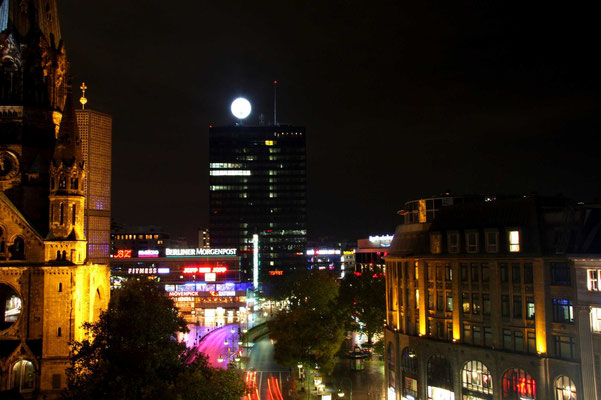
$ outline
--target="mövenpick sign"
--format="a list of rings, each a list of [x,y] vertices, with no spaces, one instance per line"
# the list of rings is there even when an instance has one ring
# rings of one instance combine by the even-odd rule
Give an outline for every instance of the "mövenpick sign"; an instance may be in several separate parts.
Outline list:
[[[165,254],[167,257],[196,256],[236,256],[236,248],[220,248],[216,249],[204,248],[191,248],[183,249],[169,248],[165,248]]]

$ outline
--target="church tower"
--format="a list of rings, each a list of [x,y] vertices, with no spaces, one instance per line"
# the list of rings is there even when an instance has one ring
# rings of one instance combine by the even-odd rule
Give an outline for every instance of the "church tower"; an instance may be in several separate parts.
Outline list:
[[[69,261],[75,264],[82,264],[85,260],[86,254],[86,241],[84,235],[84,218],[85,196],[84,188],[85,166],[81,150],[81,142],[76,123],[76,118],[71,94],[68,94],[67,99],[56,142],[53,158],[50,164],[49,231],[47,238],[47,259],[51,260],[55,252],[57,260]]]
[[[68,94],[68,63],[59,27],[56,0],[0,0],[0,399],[10,390],[19,392],[25,398],[58,399],[65,386],[71,343],[82,340],[86,334],[82,324],[96,321],[102,311],[107,308],[110,294],[110,271],[107,265],[92,264],[87,260],[84,227],[84,212],[86,197],[84,186],[86,171],[73,102]]]

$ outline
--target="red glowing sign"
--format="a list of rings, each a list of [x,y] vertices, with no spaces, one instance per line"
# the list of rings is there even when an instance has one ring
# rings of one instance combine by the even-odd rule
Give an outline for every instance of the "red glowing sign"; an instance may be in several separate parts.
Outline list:
[[[281,270],[272,270],[274,271],[269,271],[269,275],[273,276],[278,275],[280,276],[283,275],[283,271]]]
[[[131,258],[132,256],[132,250],[118,250],[116,254],[112,257],[115,258]]]
[[[210,273],[223,273],[227,272],[228,268],[223,266],[209,267],[205,267],[192,266],[188,267],[184,267],[181,272],[185,274]]]

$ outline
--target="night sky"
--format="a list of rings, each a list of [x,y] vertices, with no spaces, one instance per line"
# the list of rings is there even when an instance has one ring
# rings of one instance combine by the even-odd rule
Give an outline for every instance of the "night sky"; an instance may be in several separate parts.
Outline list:
[[[167,231],[193,239],[197,228],[208,224],[208,126],[234,123],[228,107],[236,96],[245,95],[254,106],[248,124],[256,123],[260,112],[271,122],[273,113],[273,80],[279,80],[278,121],[307,127],[309,237],[331,236],[351,239],[392,232],[399,219],[396,213],[406,201],[451,190],[455,194],[477,193],[566,195],[586,202],[601,197],[601,165],[597,140],[601,130],[600,62],[596,13],[567,2],[553,9],[551,3],[472,1],[411,2],[321,1],[186,1],[60,0],[62,31],[77,88],[83,79],[88,87],[89,108],[113,115],[113,218],[120,223],[164,226]]]

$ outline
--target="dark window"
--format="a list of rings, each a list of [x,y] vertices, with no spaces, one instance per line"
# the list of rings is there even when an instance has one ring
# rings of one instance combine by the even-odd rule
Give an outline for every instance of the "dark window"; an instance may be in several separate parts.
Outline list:
[[[436,280],[438,281],[442,281],[442,266],[440,265],[436,265]]]
[[[466,343],[472,344],[473,342],[472,336],[471,325],[463,323],[463,342]]]
[[[444,309],[444,295],[442,291],[438,291],[437,294],[437,311],[443,311]]]
[[[518,263],[512,263],[512,283],[520,283],[521,281],[520,264]]]
[[[501,282],[505,283],[508,282],[508,265],[505,263],[501,263],[500,266],[500,278]]]
[[[432,291],[429,291],[427,292],[428,296],[428,309],[430,310],[434,310],[434,301],[435,299]]]
[[[520,295],[516,295],[514,296],[513,297],[513,317],[516,318],[522,318],[522,296]]]
[[[557,356],[561,358],[572,359],[574,358],[574,353],[575,341],[573,337],[561,335],[553,335],[554,342],[555,346],[555,352]]]
[[[490,295],[488,294],[484,294],[482,295],[483,309],[483,315],[490,315],[491,311],[491,306]]]
[[[482,268],[482,272],[481,276],[482,282],[489,282],[489,269],[488,264],[484,263],[481,267]]]
[[[52,377],[52,388],[55,389],[60,389],[61,387],[61,374],[53,374]]]
[[[478,282],[479,280],[479,265],[477,264],[471,264],[471,278],[473,282]]]
[[[513,350],[512,345],[512,337],[511,330],[507,329],[503,329],[503,348],[506,350]]]
[[[60,337],[62,336],[62,330],[60,326],[57,330],[57,336]]]
[[[453,338],[453,324],[452,322],[448,322],[446,323],[447,329],[447,338],[448,340],[452,340]]]
[[[537,352],[536,347],[536,336],[535,332],[529,331],[527,333],[527,352],[531,353],[535,353]]]
[[[491,327],[486,327],[485,325],[484,330],[484,340],[483,345],[486,346],[492,346],[492,331]]]
[[[533,282],[533,267],[532,263],[525,263],[524,266],[524,283],[527,284],[532,284]]]
[[[514,331],[514,341],[515,351],[519,352],[523,352],[524,350],[524,335],[522,331]]]
[[[473,343],[476,345],[480,345],[482,344],[481,339],[481,330],[480,326],[476,325],[473,325],[472,328],[472,333]]]
[[[526,297],[526,318],[531,320],[535,318],[535,305],[534,298],[530,297]]]
[[[62,292],[62,283],[59,283],[58,290],[60,292]]]
[[[571,300],[563,299],[556,299],[552,299],[553,321],[561,323],[573,323],[573,305]]]
[[[461,271],[461,280],[463,281],[467,281],[468,279],[468,265],[466,264],[462,264],[460,265]]]
[[[501,298],[501,303],[502,317],[509,317],[510,313],[509,295],[502,295]]]
[[[432,386],[451,391],[454,391],[453,380],[453,372],[449,363],[448,360],[441,355],[432,355],[427,362],[427,385]]]
[[[551,276],[551,283],[554,285],[570,286],[571,282],[570,263],[566,262],[550,262]]]
[[[437,337],[443,339],[444,339],[445,332],[444,329],[444,325],[442,321],[438,321],[436,322],[437,332]]]

